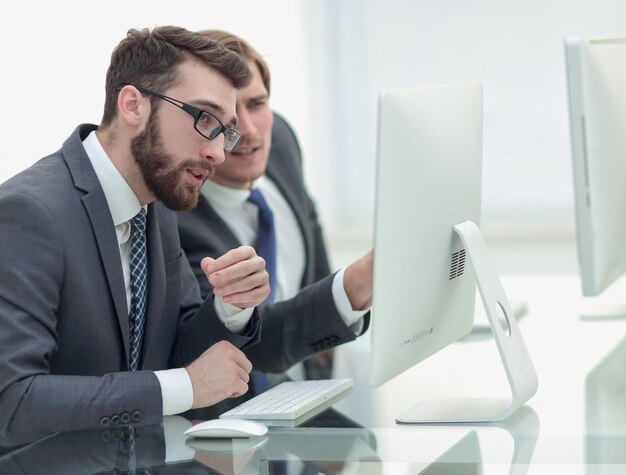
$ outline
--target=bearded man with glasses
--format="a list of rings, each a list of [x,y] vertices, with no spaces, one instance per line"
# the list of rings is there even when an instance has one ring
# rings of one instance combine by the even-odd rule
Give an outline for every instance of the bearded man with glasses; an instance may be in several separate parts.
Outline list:
[[[216,42],[179,27],[163,26],[148,30],[131,29],[114,51],[107,74],[104,112],[101,125],[81,124],[57,151],[0,185],[0,232],[4,244],[0,248],[0,345],[3,354],[0,364],[0,440],[3,446],[24,443],[58,432],[107,428],[128,424],[141,425],[161,424],[164,416],[210,405],[246,393],[252,364],[241,350],[259,341],[260,319],[255,307],[270,294],[264,263],[251,246],[242,246],[214,259],[206,258],[201,265],[215,291],[202,300],[196,279],[180,246],[174,211],[191,209],[198,201],[200,187],[224,159],[224,152],[237,145],[235,90],[248,84],[251,75],[243,59]]]

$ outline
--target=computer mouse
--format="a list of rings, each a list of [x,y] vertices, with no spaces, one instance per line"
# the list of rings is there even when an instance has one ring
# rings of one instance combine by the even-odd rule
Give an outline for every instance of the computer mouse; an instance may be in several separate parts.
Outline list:
[[[268,432],[268,428],[263,424],[254,421],[241,419],[215,419],[199,423],[186,430],[184,434],[190,437],[213,438],[242,438],[263,436]]]

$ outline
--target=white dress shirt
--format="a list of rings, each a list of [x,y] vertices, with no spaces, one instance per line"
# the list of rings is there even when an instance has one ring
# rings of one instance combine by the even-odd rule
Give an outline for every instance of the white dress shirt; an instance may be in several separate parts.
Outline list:
[[[127,303],[127,308],[130,309],[131,292],[130,281],[130,244],[131,226],[129,221],[139,212],[142,206],[134,193],[107,155],[97,138],[95,130],[82,142],[104,192],[114,223],[119,246],[124,278]],[[183,368],[177,368],[168,370],[154,371],[161,385],[163,404],[163,415],[171,415],[186,411],[192,407],[193,399],[193,388],[187,371]],[[253,312],[253,308],[242,310],[235,306],[223,302],[221,298],[215,296],[214,303],[218,316],[232,332],[239,332],[246,326]],[[142,207],[147,210],[147,204]]]

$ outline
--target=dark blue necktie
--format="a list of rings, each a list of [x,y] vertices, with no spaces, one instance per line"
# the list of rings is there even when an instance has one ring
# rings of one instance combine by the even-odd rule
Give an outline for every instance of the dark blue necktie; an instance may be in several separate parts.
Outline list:
[[[250,194],[248,201],[256,205],[258,209],[258,227],[255,248],[258,255],[264,258],[266,265],[266,270],[269,277],[270,293],[264,302],[273,302],[276,291],[276,240],[273,214],[259,189],[253,189]],[[254,370],[251,374],[257,394],[261,393],[269,388],[268,378],[264,373]]]
[[[250,194],[248,201],[254,204],[258,207],[258,228],[255,248],[258,255],[264,258],[266,265],[266,270],[269,276],[270,293],[265,302],[273,302],[275,297],[276,289],[276,239],[273,214],[259,189],[253,189]]]
[[[277,263],[276,237],[273,213],[259,189],[253,189],[248,199],[252,203],[258,207],[258,227],[255,248],[258,255],[264,258],[269,279],[270,293],[264,302],[273,302],[276,294],[276,269]],[[251,373],[252,380],[255,387],[255,392],[259,394],[270,388],[266,373],[254,369]],[[282,475],[287,473],[287,465],[285,461],[275,461],[270,464],[270,474]]]
[[[131,219],[132,233],[130,255],[131,308],[129,313],[130,331],[130,371],[136,371],[139,367],[142,341],[145,324],[145,315],[147,296],[147,262],[146,225],[146,212],[142,209],[136,216]]]

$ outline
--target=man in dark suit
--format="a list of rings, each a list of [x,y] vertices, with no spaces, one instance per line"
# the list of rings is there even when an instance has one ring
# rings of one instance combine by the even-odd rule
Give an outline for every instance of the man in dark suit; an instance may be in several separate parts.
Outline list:
[[[173,210],[188,209],[196,204],[201,184],[224,159],[224,151],[233,148],[240,136],[232,127],[236,124],[235,91],[249,83],[250,73],[242,58],[210,39],[178,27],[166,26],[148,30],[131,30],[113,53],[107,75],[104,114],[100,126],[80,124],[59,150],[0,185],[0,343],[0,443],[10,445],[57,432],[132,424],[139,425],[160,424],[164,415],[182,412],[194,407],[204,407],[246,392],[252,365],[241,350],[259,340],[260,317],[254,307],[267,297],[269,288],[263,260],[249,247],[236,248],[217,259],[203,259],[202,268],[215,292],[203,301],[195,278],[181,248]],[[38,111],[33,114],[33,134],[46,125]]]
[[[182,246],[205,295],[211,291],[211,283],[203,277],[200,262],[204,256],[219,256],[229,248],[243,244],[254,245],[258,237],[258,212],[255,206],[247,201],[253,188],[261,191],[273,213],[276,228],[277,254],[275,302],[264,305],[261,311],[263,322],[263,341],[270,340],[277,345],[289,337],[283,323],[271,317],[276,308],[288,308],[291,314],[290,325],[308,333],[308,344],[321,351],[342,343],[349,333],[360,334],[367,328],[368,318],[367,310],[371,297],[372,259],[371,252],[337,274],[331,274],[326,250],[315,206],[304,185],[300,148],[292,130],[282,117],[273,113],[269,105],[270,75],[268,67],[262,56],[242,39],[230,33],[217,30],[205,30],[201,34],[220,42],[246,59],[253,75],[251,83],[237,92],[238,129],[242,134],[242,140],[202,188],[198,206],[190,211],[177,213]],[[273,372],[285,371],[295,359],[276,362],[274,355],[263,354],[262,347],[245,351],[257,369]],[[317,359],[307,362],[307,377],[327,377],[331,376],[328,360],[316,355]]]

